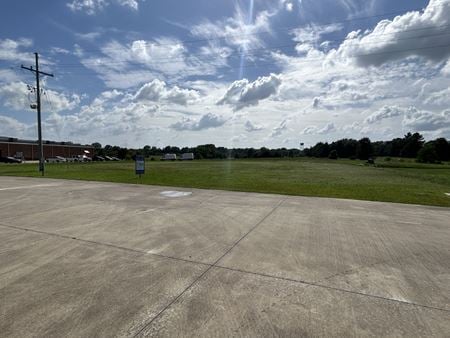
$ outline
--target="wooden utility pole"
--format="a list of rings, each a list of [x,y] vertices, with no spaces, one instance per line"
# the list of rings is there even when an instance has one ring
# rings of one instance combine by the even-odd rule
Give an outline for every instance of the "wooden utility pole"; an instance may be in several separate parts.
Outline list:
[[[41,117],[41,103],[40,80],[40,75],[43,75],[52,77],[55,75],[39,71],[39,56],[37,52],[35,53],[35,70],[32,66],[30,67],[24,67],[22,64],[21,68],[28,70],[35,73],[36,77],[37,102],[36,102],[38,125],[38,132],[39,154],[39,170],[44,177],[45,160],[44,156],[42,136]]]

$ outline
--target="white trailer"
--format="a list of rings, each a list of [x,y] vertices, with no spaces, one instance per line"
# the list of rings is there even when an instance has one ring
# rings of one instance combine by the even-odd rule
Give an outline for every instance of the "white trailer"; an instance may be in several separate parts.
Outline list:
[[[194,160],[194,154],[192,153],[183,153],[181,157],[182,160]]]
[[[167,153],[169,154],[165,154],[162,159],[163,160],[167,161],[169,160],[173,160],[171,161],[177,160],[177,158],[176,154],[171,154]]]

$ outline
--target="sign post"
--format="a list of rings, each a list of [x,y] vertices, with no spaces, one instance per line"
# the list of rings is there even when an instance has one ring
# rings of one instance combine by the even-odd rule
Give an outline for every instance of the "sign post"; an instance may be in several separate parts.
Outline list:
[[[135,160],[135,172],[137,176],[138,174],[140,179],[141,177],[142,176],[140,175],[145,174],[145,160],[144,156],[140,155],[136,155]]]

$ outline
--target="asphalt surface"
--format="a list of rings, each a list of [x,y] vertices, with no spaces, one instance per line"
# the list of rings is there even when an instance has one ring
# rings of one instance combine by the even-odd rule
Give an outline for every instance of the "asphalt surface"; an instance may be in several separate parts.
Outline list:
[[[44,179],[0,177],[0,337],[96,337],[193,336],[212,337],[235,336],[361,336],[450,337],[450,208],[443,208],[359,201],[132,185]],[[185,195],[167,191],[192,192]]]

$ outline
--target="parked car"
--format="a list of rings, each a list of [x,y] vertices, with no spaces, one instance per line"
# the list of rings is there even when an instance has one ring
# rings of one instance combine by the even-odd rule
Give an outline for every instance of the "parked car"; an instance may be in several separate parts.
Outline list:
[[[111,157],[113,161],[121,161],[121,159],[117,157]]]
[[[76,155],[74,156],[73,157],[74,161],[77,162],[88,162],[92,161],[92,158],[91,158],[86,155]]]
[[[107,161],[113,161],[113,158],[109,156],[104,156],[104,159]]]
[[[94,161],[103,161],[107,160],[105,158],[101,156],[96,155],[91,159]]]
[[[22,160],[21,159],[17,159],[13,157],[0,157],[0,162],[5,163],[22,163]]]
[[[60,156],[56,156],[52,158],[49,158],[45,161],[48,163],[62,163],[67,162],[66,158]]]

